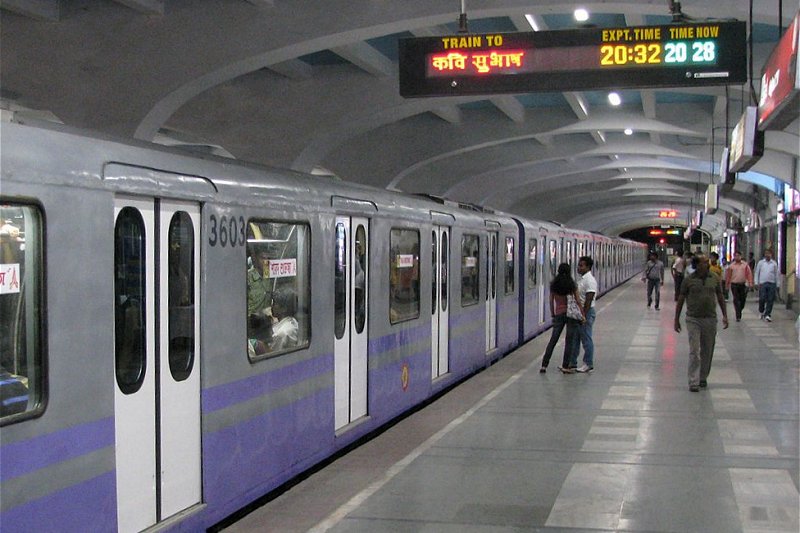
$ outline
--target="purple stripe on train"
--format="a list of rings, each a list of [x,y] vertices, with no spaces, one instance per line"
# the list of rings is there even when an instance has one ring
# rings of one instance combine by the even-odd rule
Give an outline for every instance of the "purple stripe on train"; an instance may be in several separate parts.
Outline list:
[[[104,474],[10,509],[0,515],[0,528],[4,533],[57,531],[61,533],[74,532],[82,533],[95,531],[100,532],[113,531],[117,530],[116,517],[116,504],[115,473],[113,470]]]
[[[485,321],[485,308],[476,304],[471,310],[462,309],[455,313],[451,313],[449,317],[449,326],[452,328],[457,327],[464,323],[471,322],[478,320]]]
[[[375,355],[389,351],[395,348],[430,338],[431,332],[429,322],[423,322],[421,325],[391,333],[370,341],[368,349],[370,355]]]
[[[333,388],[327,388],[316,393],[236,425],[203,435],[204,499],[217,509],[221,518],[269,490],[290,479],[320,460],[329,453],[334,441],[333,416]]]
[[[14,478],[100,449],[109,446],[113,446],[115,441],[114,424],[114,417],[110,417],[74,426],[58,431],[29,439],[4,445],[0,450],[0,456],[4,459],[0,463],[0,481],[4,482]]]
[[[202,401],[203,412],[208,413],[229,407],[261,396],[272,390],[276,390],[307,379],[333,371],[333,354],[328,353],[316,357],[309,361],[301,361],[283,368],[229,383],[213,386],[203,390]],[[371,358],[402,346],[425,340],[430,338],[430,324],[425,322],[419,326],[391,333],[370,341],[368,349]],[[455,327],[461,323],[475,320],[482,316],[478,307],[475,311],[460,314],[450,317],[450,326]]]
[[[203,390],[202,399],[202,409],[204,413],[209,413],[262,396],[272,391],[281,389],[317,376],[333,372],[333,354],[327,353],[308,360],[301,361],[285,367],[233,382],[215,386]]]
[[[401,359],[370,373],[368,386],[369,406],[371,410],[382,414],[382,423],[420,402],[429,394],[431,381],[431,357],[430,346],[413,354],[404,355]],[[403,369],[407,366],[407,375]]]

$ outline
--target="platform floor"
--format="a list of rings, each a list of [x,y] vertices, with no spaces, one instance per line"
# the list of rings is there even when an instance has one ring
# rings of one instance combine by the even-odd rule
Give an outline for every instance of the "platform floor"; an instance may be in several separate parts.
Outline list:
[[[687,382],[688,342],[685,327],[681,335],[673,331],[674,306],[671,283],[664,287],[661,311],[646,308],[643,283],[634,279],[597,301],[595,372],[563,376],[557,369],[563,349],[559,343],[547,374],[538,371],[549,331],[359,448],[342,457],[229,528],[227,532],[438,532],[608,531],[689,532],[781,531],[798,533],[798,520],[798,384],[800,351],[793,313],[776,303],[771,324],[758,319],[756,296],[751,292],[742,322],[736,322],[729,302],[730,329],[719,331],[708,389],[690,393]]]

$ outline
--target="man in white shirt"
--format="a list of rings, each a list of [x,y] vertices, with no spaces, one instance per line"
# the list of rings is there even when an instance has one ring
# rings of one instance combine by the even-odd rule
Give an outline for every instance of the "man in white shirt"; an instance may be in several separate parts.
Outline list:
[[[779,281],[779,269],[777,263],[772,260],[772,250],[768,249],[764,251],[764,257],[757,263],[754,275],[754,280],[759,296],[759,307],[760,319],[772,322],[771,314]]]
[[[684,277],[684,272],[687,264],[687,260],[683,258],[683,254],[677,253],[672,265],[671,270],[675,288],[674,293],[674,300],[677,301],[680,289],[680,287]]]
[[[576,368],[577,372],[586,373],[593,371],[593,366],[594,348],[592,336],[592,329],[596,317],[595,304],[595,298],[598,288],[598,284],[591,271],[593,264],[593,259],[588,256],[583,256],[579,258],[577,273],[581,276],[578,281],[578,295],[581,303],[584,309],[584,314],[586,318],[585,322],[579,326],[579,334],[580,342],[584,349],[583,366]],[[577,366],[577,361],[579,350],[579,346],[573,353],[574,360],[569,367]]]

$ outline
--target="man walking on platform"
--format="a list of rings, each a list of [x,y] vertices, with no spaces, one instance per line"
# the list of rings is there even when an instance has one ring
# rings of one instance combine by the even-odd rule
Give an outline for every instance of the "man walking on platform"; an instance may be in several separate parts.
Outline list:
[[[690,349],[688,371],[689,391],[698,392],[701,387],[706,387],[714,350],[717,325],[715,302],[719,305],[723,316],[723,329],[729,328],[726,307],[718,277],[709,271],[709,258],[703,255],[696,255],[696,271],[684,279],[675,312],[674,327],[676,332],[681,333],[680,314],[685,301],[687,306],[686,321]]]
[[[596,317],[595,302],[595,298],[598,288],[598,284],[591,271],[593,266],[593,259],[588,256],[583,256],[579,258],[577,271],[580,276],[578,283],[578,291],[580,303],[583,307],[585,320],[579,327],[579,334],[580,342],[584,348],[583,365],[577,368],[577,372],[584,373],[588,373],[593,371],[593,364],[594,350],[592,334],[593,325]],[[576,366],[579,348],[572,351],[574,359],[572,366]]]
[[[678,254],[671,267],[671,271],[675,286],[674,293],[674,300],[677,301],[682,281],[684,277],[684,273],[687,261],[683,254]]]
[[[779,273],[778,266],[776,262],[772,260],[772,250],[768,249],[764,253],[764,257],[757,263],[755,271],[755,285],[759,292],[759,307],[760,319],[772,322],[771,314],[778,285]]]
[[[660,288],[663,284],[664,280],[664,265],[658,258],[658,254],[654,251],[649,253],[649,258],[645,266],[645,270],[642,276],[642,281],[646,282],[647,292],[647,307],[650,308],[653,302],[653,292],[655,289],[655,309],[659,311],[660,299]]]
[[[726,271],[726,276],[725,283],[727,288],[732,295],[736,319],[737,323],[741,321],[742,311],[745,306],[748,289],[752,287],[753,283],[753,274],[748,264],[742,260],[742,254],[738,251],[734,253],[734,262],[729,265]]]

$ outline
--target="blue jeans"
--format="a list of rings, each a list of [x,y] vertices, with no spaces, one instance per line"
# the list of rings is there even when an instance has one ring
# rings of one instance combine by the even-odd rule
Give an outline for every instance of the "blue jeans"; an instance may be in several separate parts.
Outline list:
[[[584,350],[583,363],[589,367],[593,367],[594,346],[592,336],[592,331],[596,316],[596,311],[593,306],[586,314],[586,319],[585,323],[579,326],[577,339],[575,341],[575,346],[572,352],[572,357],[570,366],[577,366],[577,361],[580,350],[580,345],[583,345]]]
[[[770,317],[771,315],[776,293],[776,284],[771,282],[766,282],[759,285],[759,313]]]
[[[577,343],[578,336],[577,333],[578,322],[572,319],[568,319],[565,313],[553,316],[552,321],[551,337],[546,349],[542,362],[542,367],[548,367],[552,354],[565,326],[567,329],[562,367],[567,367],[569,362],[572,358],[573,350],[579,347]],[[576,353],[575,358],[578,358]]]

